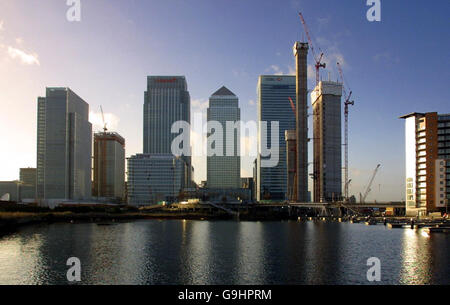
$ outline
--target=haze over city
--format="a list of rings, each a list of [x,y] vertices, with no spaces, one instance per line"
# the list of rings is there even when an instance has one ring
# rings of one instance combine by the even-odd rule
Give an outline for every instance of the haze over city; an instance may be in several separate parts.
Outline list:
[[[337,80],[336,61],[341,63],[356,104],[350,110],[350,195],[363,191],[376,165],[380,162],[381,168],[376,178],[370,200],[404,200],[404,122],[397,117],[409,112],[447,112],[449,62],[447,56],[450,42],[443,38],[449,36],[447,13],[450,3],[443,1],[435,5],[409,1],[383,2],[382,22],[373,23],[367,22],[365,1],[354,1],[354,5],[341,6],[338,2],[320,1],[286,1],[282,3],[269,1],[163,1],[152,3],[141,1],[83,1],[81,22],[67,22],[65,1],[48,1],[32,6],[25,0],[0,2],[0,136],[8,147],[0,151],[0,180],[18,179],[19,167],[36,167],[36,97],[45,95],[45,87],[70,87],[90,105],[90,119],[96,132],[103,127],[99,106],[103,107],[108,128],[125,136],[127,157],[142,151],[142,107],[147,75],[185,75],[191,97],[191,111],[205,114],[209,96],[224,85],[238,95],[242,121],[256,120],[256,83],[260,74],[295,74],[292,46],[296,40],[306,40],[298,15],[292,12],[301,10],[307,19],[315,44],[323,50],[328,68],[322,71],[322,79]],[[206,179],[206,158],[193,158],[196,183]],[[241,158],[242,177],[251,176],[253,163],[251,158]],[[314,87],[313,59],[309,57],[308,88]],[[193,133],[192,144],[198,143],[200,135]],[[248,142],[256,144],[256,135],[251,135]]]

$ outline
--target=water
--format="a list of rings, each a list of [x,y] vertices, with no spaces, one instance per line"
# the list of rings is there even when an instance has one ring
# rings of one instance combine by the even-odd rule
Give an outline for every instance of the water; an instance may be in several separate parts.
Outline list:
[[[381,262],[381,284],[450,284],[450,236],[446,234],[433,234],[429,237],[421,230],[399,229],[389,229],[382,225],[368,226],[362,224],[284,221],[277,222],[194,221],[184,220],[150,220],[116,224],[112,226],[99,226],[95,224],[55,224],[25,227],[13,234],[0,238],[0,284],[66,284],[67,258],[74,256],[82,261],[82,284],[373,284],[366,279],[368,257],[378,257]]]

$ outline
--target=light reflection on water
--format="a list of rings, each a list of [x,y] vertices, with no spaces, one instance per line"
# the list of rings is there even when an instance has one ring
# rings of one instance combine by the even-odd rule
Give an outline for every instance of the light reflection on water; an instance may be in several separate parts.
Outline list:
[[[367,259],[373,256],[381,259],[381,284],[450,284],[450,236],[446,234],[433,234],[429,236],[422,230],[400,229],[389,230],[384,226],[366,226],[362,224],[311,222],[302,223],[293,221],[273,222],[196,221],[184,220],[150,220],[122,223],[111,226],[99,226],[95,224],[57,224],[26,227],[15,233],[0,238],[0,284],[66,284],[66,260],[73,256],[80,258],[82,265],[82,284],[374,284],[366,281]]]

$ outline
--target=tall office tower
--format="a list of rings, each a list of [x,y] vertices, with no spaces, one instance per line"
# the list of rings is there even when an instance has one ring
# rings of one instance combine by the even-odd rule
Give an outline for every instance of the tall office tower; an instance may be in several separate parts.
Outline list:
[[[221,141],[214,142],[210,148],[208,144],[207,169],[207,184],[208,188],[241,188],[240,169],[240,130],[239,126],[240,120],[240,109],[238,105],[238,97],[228,89],[223,86],[212,95],[209,99],[209,107],[207,110],[207,122],[215,121],[221,124],[223,137]],[[232,139],[227,136],[233,132]],[[217,155],[212,153],[211,149],[217,152]],[[236,124],[237,128],[231,129]],[[213,134],[219,131],[214,130]]]
[[[104,132],[99,132],[94,134],[94,159],[93,182],[93,196],[111,199],[118,201],[124,200],[125,164],[125,139],[116,132]]]
[[[439,114],[435,112],[428,113],[412,113],[399,117],[405,120],[405,148],[406,170],[406,212],[407,216],[425,215],[430,212],[443,212],[448,211],[448,206],[450,198],[450,114]]]
[[[172,133],[171,129],[174,123],[182,121],[186,122],[190,124],[190,95],[188,91],[186,80],[184,76],[147,76],[147,90],[144,94],[143,135],[143,154],[172,154],[171,148],[172,142],[178,135],[178,133]],[[192,166],[190,152],[189,155],[183,155],[184,160],[188,165],[189,171],[185,174],[187,187],[192,185]],[[185,140],[183,144],[187,145],[186,150],[190,150],[190,130],[185,136]]]
[[[92,141],[92,126],[89,120],[89,105],[72,91],[68,88],[46,88],[46,97],[38,97],[37,145],[37,185],[36,192],[37,198],[41,200],[54,199],[70,199],[77,200],[90,199],[92,191],[91,186],[91,163]]]
[[[21,185],[21,198],[24,199],[35,199],[36,191],[36,168],[20,168],[20,180],[22,184]]]
[[[144,111],[143,122],[144,128],[143,137],[143,150],[144,154],[168,154],[172,153],[171,148],[172,141],[178,134],[171,132],[172,125],[178,121],[184,121],[190,123],[190,96],[187,90],[187,83],[184,76],[147,76],[147,90],[144,94]],[[190,145],[188,137],[186,145]]]
[[[128,204],[133,205],[149,205],[164,201],[174,202],[184,187],[183,180],[188,164],[187,166],[184,159],[180,157],[176,157],[171,154],[137,154],[127,158],[128,178],[127,192],[128,200]]]
[[[296,130],[285,130],[286,150],[286,157],[287,179],[287,199],[290,201],[296,201],[296,179],[295,175],[296,169]]]
[[[314,202],[329,202],[341,200],[342,194],[342,153],[341,149],[342,145],[341,134],[342,130],[341,121],[341,106],[342,84],[336,82],[326,81],[321,81],[311,93],[311,99],[313,110],[313,133],[314,143],[313,150],[314,158],[313,162],[314,192]]]
[[[307,43],[296,42],[293,47],[293,51],[296,61],[296,99],[297,103],[296,108],[296,142],[297,148],[296,171],[297,201],[304,202],[308,202],[308,144],[307,99],[307,55],[309,47]]]
[[[260,75],[258,81],[257,90],[258,100],[257,104],[258,120],[258,145],[257,168],[257,201],[266,200],[283,201],[287,199],[287,179],[286,152],[285,131],[295,129],[296,125],[295,113],[291,105],[289,98],[295,103],[296,89],[296,76]],[[268,167],[264,165],[262,161],[272,158],[274,156],[263,156],[261,152],[265,141],[267,147],[273,147],[277,145],[279,153],[277,166],[272,167]],[[279,124],[278,135],[278,143],[272,143],[271,138],[272,134],[271,130],[275,121]],[[261,125],[263,122],[267,122],[267,129],[265,133]]]

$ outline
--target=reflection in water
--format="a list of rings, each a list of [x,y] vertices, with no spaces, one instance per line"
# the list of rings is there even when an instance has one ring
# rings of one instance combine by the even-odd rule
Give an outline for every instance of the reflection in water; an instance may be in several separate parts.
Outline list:
[[[400,283],[405,284],[428,284],[431,278],[431,273],[430,264],[431,260],[430,253],[430,243],[427,235],[423,236],[419,230],[404,229],[403,247],[401,252],[402,264],[402,270],[400,279]]]
[[[380,258],[382,271],[382,284],[449,284],[450,258],[448,254],[450,250],[449,236],[445,234],[424,235],[422,230],[399,229],[391,231],[384,226],[365,226],[361,224],[286,221],[274,222],[193,221],[189,220],[151,220],[117,224],[112,226],[98,226],[94,224],[58,224],[24,227],[19,232],[0,238],[0,284],[66,284],[67,258],[74,256],[80,258],[82,266],[82,284],[374,284],[366,280],[367,259],[374,256]]]

